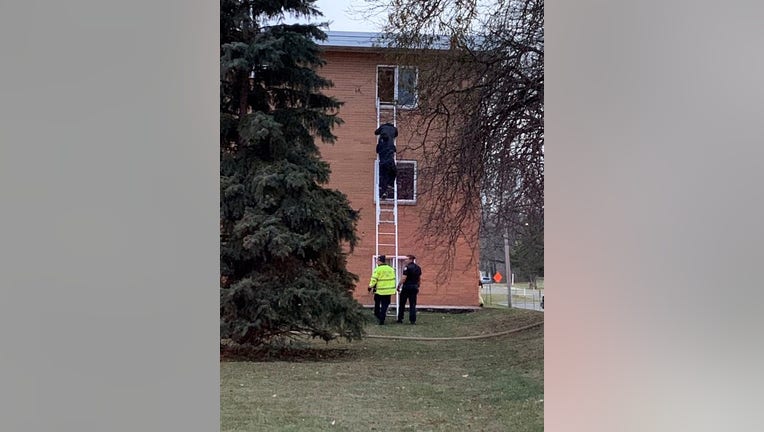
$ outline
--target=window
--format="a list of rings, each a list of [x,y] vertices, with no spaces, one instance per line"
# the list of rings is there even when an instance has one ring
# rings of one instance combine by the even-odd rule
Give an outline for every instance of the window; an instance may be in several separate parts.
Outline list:
[[[382,66],[378,66],[377,87],[377,96],[382,105],[397,105],[403,108],[415,108],[417,101],[417,97],[416,90],[418,71],[416,67]]]
[[[416,200],[416,161],[405,160],[397,161],[397,174],[396,178],[398,190],[397,190],[399,201],[410,201],[413,205]]]
[[[396,274],[396,280],[400,280],[403,275],[403,271],[405,268],[405,261],[408,257],[405,255],[399,255],[395,257],[391,255],[386,255],[386,258],[391,266],[393,266]],[[372,272],[377,265],[377,255],[372,255],[371,264]],[[393,303],[390,305],[394,307]]]
[[[405,67],[403,68],[399,68],[398,73],[398,87],[397,85],[398,93],[397,98],[400,105],[404,107],[416,107],[416,95],[417,71],[415,68]]]
[[[406,205],[412,205],[416,204],[416,174],[417,162],[413,160],[396,160],[397,173],[396,178],[397,185],[398,203]],[[373,189],[375,198],[377,198],[376,193],[378,189],[378,159],[375,163],[375,184]]]
[[[395,69],[397,68],[378,66],[377,89],[377,95],[381,104],[392,104],[395,100]]]

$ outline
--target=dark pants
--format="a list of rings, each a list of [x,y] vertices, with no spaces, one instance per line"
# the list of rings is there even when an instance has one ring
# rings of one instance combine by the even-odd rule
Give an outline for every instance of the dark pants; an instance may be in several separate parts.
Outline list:
[[[379,196],[383,196],[387,190],[389,186],[393,186],[397,173],[395,162],[391,160],[392,161],[380,161],[379,172]]]
[[[418,288],[408,288],[404,286],[401,290],[399,297],[399,302],[397,314],[397,320],[402,323],[404,315],[404,309],[407,299],[409,303],[409,320],[412,324],[416,322],[416,306],[417,300]]]
[[[391,295],[381,295],[374,293],[374,314],[377,318],[380,324],[384,324],[385,319],[387,312],[389,306],[391,301]]]

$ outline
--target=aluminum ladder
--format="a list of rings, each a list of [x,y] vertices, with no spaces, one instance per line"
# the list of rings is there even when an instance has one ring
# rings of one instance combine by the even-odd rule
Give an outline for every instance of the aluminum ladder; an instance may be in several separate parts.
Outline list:
[[[393,185],[393,199],[379,199],[379,155],[377,155],[375,162],[374,191],[374,200],[376,205],[375,254],[372,258],[372,271],[376,267],[377,257],[386,254],[387,262],[395,271],[395,282],[397,287],[399,279],[398,259],[399,261],[398,212],[397,175]],[[378,97],[376,101],[377,128],[383,123],[381,118],[383,114],[393,117],[384,119],[397,127],[397,101],[392,104],[381,104]],[[396,316],[399,306],[399,295],[396,290],[395,299],[388,309],[388,316]],[[394,159],[397,164],[397,155],[394,155]]]

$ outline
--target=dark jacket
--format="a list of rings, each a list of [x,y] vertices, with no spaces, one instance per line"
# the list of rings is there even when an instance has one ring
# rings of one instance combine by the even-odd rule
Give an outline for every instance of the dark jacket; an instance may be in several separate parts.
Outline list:
[[[420,284],[421,272],[421,267],[412,262],[407,264],[403,271],[403,275],[405,275],[406,279],[403,285],[403,288],[418,289]]]
[[[388,122],[381,125],[375,130],[374,134],[379,135],[381,139],[388,141],[393,141],[394,144],[394,140],[398,135],[398,131],[396,127],[392,124]]]
[[[380,162],[389,162],[393,161],[396,148],[394,139],[398,136],[398,131],[396,127],[389,123],[386,123],[379,126],[375,131],[375,135],[379,135],[379,139],[376,147],[376,151],[379,156]]]

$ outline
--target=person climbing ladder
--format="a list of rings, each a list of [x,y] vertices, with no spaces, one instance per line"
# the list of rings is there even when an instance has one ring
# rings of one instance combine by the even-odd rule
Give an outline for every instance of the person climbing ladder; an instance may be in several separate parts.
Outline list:
[[[396,152],[395,139],[398,135],[398,130],[394,125],[388,122],[381,125],[376,129],[374,133],[379,136],[376,148],[376,152],[379,158],[379,197],[382,199],[390,199],[388,188],[393,185],[397,174],[397,170],[395,162],[395,156]]]

